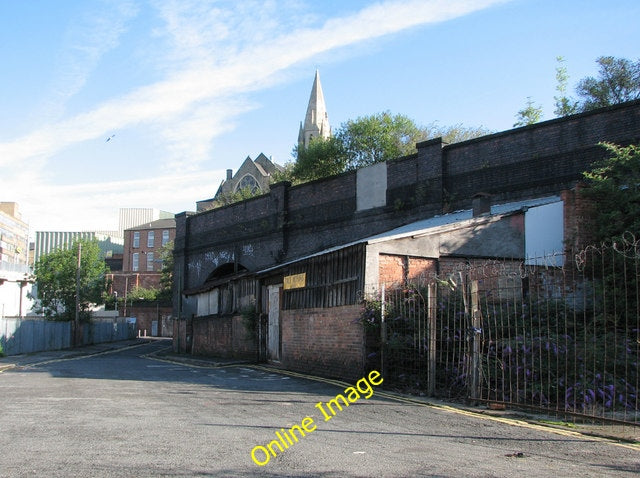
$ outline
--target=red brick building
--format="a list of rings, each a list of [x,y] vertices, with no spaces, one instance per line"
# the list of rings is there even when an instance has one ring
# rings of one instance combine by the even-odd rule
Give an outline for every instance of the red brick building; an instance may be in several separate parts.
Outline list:
[[[112,273],[109,278],[112,282],[112,293],[117,295],[120,302],[127,301],[122,310],[123,315],[130,315],[131,301],[137,299],[130,296],[130,292],[136,288],[159,289],[163,266],[162,255],[165,246],[174,241],[176,232],[175,219],[160,219],[131,228],[124,231],[124,248],[122,262],[122,271]]]

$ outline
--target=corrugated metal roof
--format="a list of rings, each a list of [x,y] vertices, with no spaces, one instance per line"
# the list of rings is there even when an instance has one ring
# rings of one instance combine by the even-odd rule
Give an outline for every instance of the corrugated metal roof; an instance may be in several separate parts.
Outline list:
[[[547,197],[513,202],[492,206],[490,215],[473,217],[472,210],[463,210],[418,221],[378,234],[365,238],[329,248],[259,271],[257,274],[264,274],[295,263],[362,243],[368,244],[439,232],[443,229],[448,229],[452,226],[463,226],[467,223],[482,222],[493,220],[538,206],[549,204],[561,201],[560,196],[549,196]]]

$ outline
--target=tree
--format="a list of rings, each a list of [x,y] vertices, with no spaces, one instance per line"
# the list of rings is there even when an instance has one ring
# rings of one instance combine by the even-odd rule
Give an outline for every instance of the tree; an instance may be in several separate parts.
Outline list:
[[[160,258],[162,262],[162,266],[160,282],[160,290],[158,295],[158,299],[163,300],[169,300],[171,299],[173,283],[174,259],[173,255],[174,245],[174,241],[169,241],[161,250]]]
[[[294,182],[307,181],[342,173],[347,169],[348,163],[348,157],[341,141],[334,137],[327,138],[317,137],[312,139],[307,148],[299,145],[294,148],[293,154],[297,159],[290,172],[291,178]]]
[[[598,163],[589,171],[585,172],[584,176],[589,187],[585,189],[583,194],[598,206],[594,208],[593,231],[597,242],[621,239],[625,233],[630,233],[640,240],[640,148],[636,145],[631,145],[624,147],[604,142],[603,146],[612,154],[606,159]]]
[[[103,295],[106,291],[106,275],[108,268],[101,254],[97,241],[83,240],[76,240],[70,248],[57,250],[41,257],[36,263],[34,267],[37,289],[36,310],[49,319],[69,321],[75,319],[76,301],[76,291],[77,279],[79,286],[79,295],[80,317],[83,321],[90,317],[89,305],[105,303]],[[78,275],[78,248],[81,244],[81,253],[80,270]]]
[[[404,115],[391,115],[389,111],[359,118],[355,120],[350,120],[343,124],[336,135],[337,140],[341,143],[347,158],[349,168],[352,169],[408,155],[416,151],[415,144],[428,138],[426,130],[416,125],[413,120]]]
[[[536,123],[540,121],[542,117],[542,106],[535,106],[530,96],[527,99],[526,107],[519,111],[516,116],[517,120],[512,127],[519,127],[528,125]]]
[[[596,60],[600,67],[598,78],[590,77],[583,78],[578,84],[576,90],[578,95],[584,99],[580,105],[581,111],[586,111],[640,98],[640,60],[633,62],[627,59],[604,56]]]
[[[555,108],[554,113],[559,117],[564,117],[576,113],[578,108],[578,103],[574,100],[570,99],[567,95],[568,74],[566,66],[564,66],[565,60],[562,56],[558,56],[556,59],[558,63],[556,70],[556,79],[557,83],[556,90],[559,96],[554,96],[555,104]]]
[[[587,264],[586,276],[599,278],[595,285],[609,299],[599,304],[600,312],[599,317],[604,327],[631,330],[637,327],[637,321],[640,305],[640,291],[638,275],[638,242],[640,238],[640,149],[639,145],[620,146],[606,143],[602,145],[609,151],[611,156],[594,165],[593,169],[584,173],[588,186],[581,193],[593,202],[593,217],[590,225],[596,244],[607,244],[598,249],[598,253],[593,253],[594,259]]]
[[[291,167],[286,167],[284,172],[277,178],[298,182],[311,180],[341,173],[353,169],[415,153],[417,142],[441,136],[444,142],[453,143],[470,139],[490,133],[485,128],[466,128],[461,125],[441,127],[434,123],[426,127],[420,126],[405,115],[392,115],[389,111],[351,120],[342,124],[333,137],[328,139],[314,138],[308,148],[295,147],[292,154],[296,161]]]

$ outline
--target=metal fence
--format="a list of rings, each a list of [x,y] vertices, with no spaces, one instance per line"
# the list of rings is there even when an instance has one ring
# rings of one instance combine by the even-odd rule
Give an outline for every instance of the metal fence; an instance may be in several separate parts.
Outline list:
[[[549,257],[534,261],[504,261],[461,262],[446,273],[421,279],[403,287],[387,287],[365,300],[363,320],[367,330],[368,356],[370,367],[382,367],[386,383],[405,392],[451,399],[465,399],[534,408],[561,414],[582,416],[640,426],[640,299],[639,288],[640,258],[637,241],[629,240],[601,247],[590,247],[576,254]]]
[[[43,351],[58,350],[73,347],[73,322],[51,321],[40,318],[0,318],[0,346],[5,355],[13,355]],[[85,345],[131,339],[135,338],[136,334],[135,322],[130,319],[122,317],[118,318],[95,318],[88,322],[81,324],[81,336],[79,345]]]

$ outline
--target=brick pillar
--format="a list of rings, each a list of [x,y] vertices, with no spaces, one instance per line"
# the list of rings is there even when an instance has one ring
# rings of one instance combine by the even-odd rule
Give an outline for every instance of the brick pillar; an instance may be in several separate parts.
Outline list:
[[[426,202],[433,204],[443,204],[444,196],[443,190],[444,180],[443,176],[444,172],[444,167],[443,142],[441,137],[415,144],[418,151],[418,160],[417,183],[424,184],[427,190],[427,195]]]
[[[274,211],[276,211],[277,217],[276,230],[280,233],[281,237],[280,246],[276,256],[279,263],[287,257],[289,244],[288,229],[288,219],[289,213],[288,194],[291,183],[287,181],[281,181],[270,186],[270,196]]]

